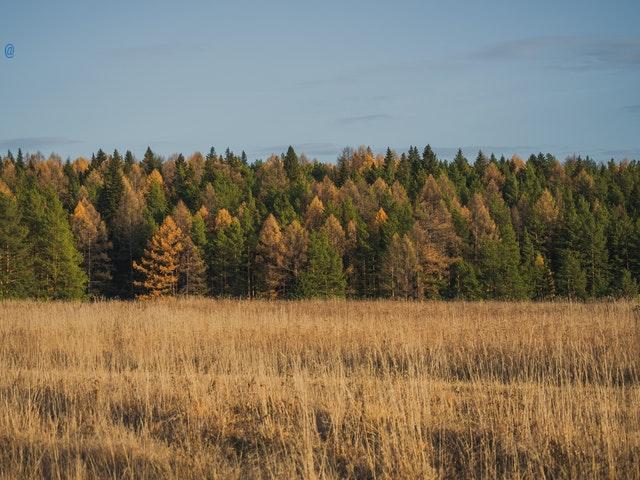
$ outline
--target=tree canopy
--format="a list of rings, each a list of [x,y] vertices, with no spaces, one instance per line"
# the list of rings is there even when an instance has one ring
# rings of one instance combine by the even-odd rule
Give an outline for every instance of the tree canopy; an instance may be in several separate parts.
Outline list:
[[[290,146],[283,153],[250,163],[243,151],[239,156],[227,148],[221,156],[212,147],[207,154],[175,155],[165,159],[148,148],[139,162],[131,152],[109,154],[100,149],[89,158],[62,161],[55,153],[47,159],[39,153],[8,152],[0,158],[0,298],[61,298],[196,295],[279,298],[326,297],[417,299],[522,299],[636,297],[640,280],[640,163],[636,161],[598,163],[589,158],[570,157],[562,161],[547,153],[499,159],[488,152],[478,152],[471,163],[460,149],[451,161],[440,160],[429,145],[421,149],[411,145],[405,153],[390,149],[377,153],[368,147],[346,148],[334,164],[311,160]]]

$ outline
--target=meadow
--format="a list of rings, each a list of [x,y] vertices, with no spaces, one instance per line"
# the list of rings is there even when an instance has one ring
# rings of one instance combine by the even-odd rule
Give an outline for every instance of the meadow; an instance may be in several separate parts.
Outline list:
[[[0,303],[0,478],[177,478],[379,479],[422,478],[640,478],[640,316],[632,303],[365,302],[325,301],[278,302],[188,299],[153,302],[52,303],[7,301]]]

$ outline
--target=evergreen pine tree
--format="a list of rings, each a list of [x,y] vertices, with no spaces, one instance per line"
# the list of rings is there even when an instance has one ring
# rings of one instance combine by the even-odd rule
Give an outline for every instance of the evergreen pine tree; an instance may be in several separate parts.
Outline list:
[[[479,262],[478,266],[481,280],[486,293],[490,298],[501,299],[521,299],[526,298],[527,294],[525,285],[521,276],[521,263],[519,247],[511,221],[510,213],[501,197],[494,192],[490,199],[491,210],[499,232],[499,239],[495,240],[489,237],[481,241]]]
[[[580,229],[579,249],[582,256],[582,264],[587,276],[587,289],[589,296],[593,298],[601,296],[607,292],[609,281],[609,273],[607,268],[608,262],[608,256],[605,231],[608,223],[608,216],[602,205],[596,204],[594,208],[594,212],[591,212],[588,205],[584,199],[580,199],[578,203],[578,214]]]
[[[148,175],[154,170],[161,172],[162,170],[162,164],[160,160],[153,152],[148,146],[142,161],[141,166],[144,172]]]
[[[556,282],[558,293],[562,296],[574,299],[584,299],[587,295],[587,276],[581,264],[580,256],[577,252],[567,249],[563,249],[560,253],[560,267],[557,274]]]
[[[283,160],[284,160],[284,168],[289,181],[293,182],[299,177],[300,173],[300,165],[298,157],[295,151],[292,146],[289,146]]]
[[[100,170],[101,166],[107,161],[108,157],[106,153],[101,149],[99,149],[96,155],[92,156],[90,167],[91,170]]]
[[[208,261],[209,265],[211,293],[215,295],[226,296],[241,296],[244,292],[243,272],[245,265],[245,241],[241,224],[237,218],[231,216],[226,209],[221,209],[216,216],[215,227],[208,249]]]
[[[245,268],[243,269],[242,282],[245,287],[244,294],[250,298],[256,295],[257,291],[257,284],[255,276],[256,271],[255,266],[255,253],[258,242],[258,235],[257,228],[259,224],[259,216],[256,204],[255,199],[250,192],[248,198],[239,208],[238,216],[243,234],[244,238],[244,254]]]
[[[109,226],[111,225],[120,203],[124,189],[123,176],[123,163],[120,155],[116,149],[113,154],[107,161],[104,176],[104,183],[100,191],[98,201],[99,211]]]
[[[125,154],[124,161],[123,170],[125,174],[126,174],[130,173],[135,163],[135,159],[131,151],[127,150]]]
[[[34,281],[33,272],[33,261],[28,244],[29,240],[27,228],[21,224],[21,220],[17,205],[14,198],[0,191],[0,300],[8,298],[22,298],[38,293],[32,290]]]
[[[82,256],[76,249],[74,240],[66,214],[59,199],[54,191],[48,187],[41,193],[31,178],[26,180],[20,187],[18,197],[20,213],[29,232],[29,253],[33,261],[34,280],[32,286],[32,290],[37,297],[48,299],[73,299],[83,297],[87,279],[81,268]]]
[[[536,252],[531,238],[526,227],[524,227],[523,238],[521,252],[521,277],[523,281],[527,297],[540,300],[552,297],[555,291],[554,287],[552,274],[542,254]]]
[[[193,211],[197,208],[199,197],[199,192],[194,177],[194,172],[192,167],[186,163],[184,157],[181,153],[176,160],[175,165],[175,174],[173,180],[173,203],[176,203],[180,200],[184,201],[188,208]]]
[[[167,213],[168,205],[164,190],[163,180],[162,177],[158,171],[154,169],[147,178],[146,183],[145,204],[146,202],[145,215],[149,221],[153,221],[155,225],[160,225]]]
[[[81,185],[79,177],[71,162],[68,159],[64,167],[64,173],[67,180],[67,191],[63,198],[63,202],[65,209],[70,210],[75,206],[80,198],[80,193]]]
[[[423,152],[422,159],[422,167],[424,171],[425,175],[431,175],[437,178],[439,171],[439,166],[437,158],[430,145],[428,143]]]
[[[612,288],[612,293],[615,298],[635,299],[638,297],[639,289],[638,282],[633,277],[631,273],[628,269],[624,268],[617,273]]]
[[[26,165],[23,156],[22,150],[19,147],[17,154],[15,162],[16,166],[16,168],[20,171],[24,170]]]
[[[207,242],[206,231],[206,224],[201,210],[199,210],[193,217],[190,234],[191,238],[195,245],[202,249],[206,247]]]
[[[474,169],[477,177],[482,178],[485,172],[485,169],[489,166],[489,161],[483,152],[479,149],[474,165]]]
[[[344,297],[346,290],[346,282],[341,259],[339,254],[331,245],[326,235],[319,233],[312,233],[310,238],[308,254],[309,263],[307,267],[300,276],[300,296],[307,298],[321,298]]]
[[[407,187],[407,191],[411,200],[414,201],[422,190],[425,179],[427,175],[424,163],[420,157],[417,147],[410,147],[407,156],[407,161],[410,167],[411,175],[411,179],[408,183]]]
[[[388,185],[392,185],[395,180],[395,155],[390,148],[387,148],[386,154],[384,158],[383,168],[383,172],[382,177]]]
[[[464,260],[460,259],[451,265],[448,293],[449,297],[460,300],[477,300],[482,298],[482,288],[476,274],[474,266]]]

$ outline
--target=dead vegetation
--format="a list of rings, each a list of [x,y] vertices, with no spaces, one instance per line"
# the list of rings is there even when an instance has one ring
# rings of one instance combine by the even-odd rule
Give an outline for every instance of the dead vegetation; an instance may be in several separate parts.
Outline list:
[[[509,303],[267,302],[186,300],[157,303],[65,303],[3,302],[0,307],[0,478],[351,478],[640,478],[640,329],[631,303],[555,304]]]

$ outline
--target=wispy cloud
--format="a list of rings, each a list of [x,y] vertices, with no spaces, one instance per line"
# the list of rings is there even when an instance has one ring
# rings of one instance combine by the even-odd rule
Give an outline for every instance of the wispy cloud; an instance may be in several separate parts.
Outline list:
[[[624,111],[631,114],[640,114],[640,104],[636,104],[638,105],[631,105],[623,106],[622,109]]]
[[[394,118],[390,115],[382,113],[372,114],[357,116],[342,117],[335,120],[335,123],[342,125],[350,125],[364,123],[368,123],[376,121],[393,119]]]
[[[469,61],[484,61],[507,62],[516,61],[535,62],[545,67],[572,70],[601,70],[635,68],[640,68],[640,37],[610,38],[595,36],[542,36],[501,42],[469,53],[467,57]]]
[[[0,140],[0,148],[5,149],[16,149],[21,148],[25,150],[34,150],[46,148],[63,146],[81,143],[81,141],[67,138],[65,137],[58,137],[52,136],[50,137],[43,136],[39,137],[25,137]]]
[[[545,68],[560,70],[585,71],[632,69],[640,69],[640,36],[626,37],[607,37],[594,35],[582,36],[542,36],[508,40],[446,56],[426,58],[417,58],[388,63],[373,63],[337,73],[331,76],[303,80],[297,83],[300,87],[314,87],[332,84],[350,84],[360,82],[383,75],[395,75],[399,72],[416,73],[427,71],[463,71],[468,68],[485,62],[500,63],[522,62]]]

